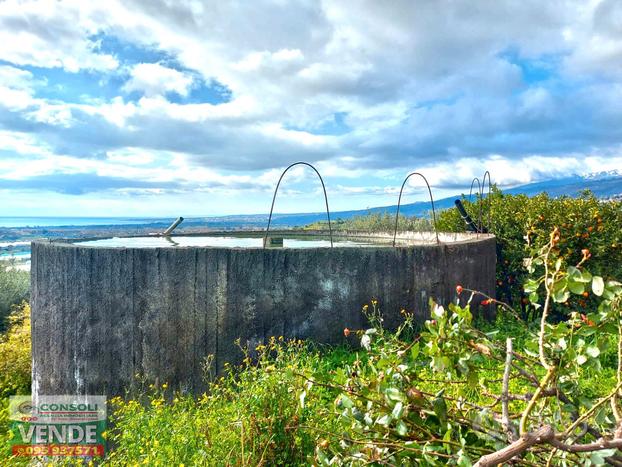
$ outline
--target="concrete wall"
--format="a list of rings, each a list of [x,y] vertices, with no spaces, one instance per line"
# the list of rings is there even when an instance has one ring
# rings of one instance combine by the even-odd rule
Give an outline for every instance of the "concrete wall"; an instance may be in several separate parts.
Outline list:
[[[431,296],[444,303],[454,299],[456,283],[494,295],[495,275],[495,238],[480,236],[478,240],[446,244],[398,247],[287,249],[164,248],[154,249],[92,248],[63,243],[35,242],[32,246],[32,305],[33,391],[40,394],[72,394],[79,393],[116,395],[131,387],[136,373],[176,388],[198,391],[204,389],[202,363],[207,355],[214,354],[216,367],[220,372],[225,362],[238,362],[242,355],[235,343],[236,338],[253,347],[271,335],[311,339],[327,343],[342,343],[344,327],[354,329],[366,327],[360,307],[374,297],[379,300],[387,326],[396,326],[401,308],[413,311],[422,321],[428,314],[428,300]]]

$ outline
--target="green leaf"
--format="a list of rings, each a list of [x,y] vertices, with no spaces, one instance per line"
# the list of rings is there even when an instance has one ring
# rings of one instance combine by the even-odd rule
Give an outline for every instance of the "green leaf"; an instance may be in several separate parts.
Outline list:
[[[527,294],[532,294],[530,293],[536,292],[539,287],[539,283],[533,279],[528,279],[524,286],[524,289]]]
[[[615,449],[608,449],[606,450],[601,450],[593,452],[590,456],[590,460],[593,464],[598,466],[601,465],[606,465],[605,459],[615,454],[617,450]]]
[[[460,467],[472,467],[472,464],[468,456],[461,450],[459,452],[459,456],[457,461],[457,465]]]
[[[586,353],[593,358],[597,358],[600,354],[600,349],[596,346],[588,346],[586,349]]]
[[[567,273],[569,278],[575,281],[577,281],[581,280],[582,276],[581,271],[577,268],[573,266],[569,266],[567,269]]]
[[[567,269],[568,278],[573,281],[578,282],[587,283],[591,282],[592,277],[589,271],[582,271],[577,268],[573,266],[569,266]]]
[[[564,337],[560,337],[562,338],[558,339],[558,345],[562,350],[566,350],[567,348],[567,342],[565,338]]]
[[[397,402],[391,414],[394,419],[400,419],[404,411],[402,402]]]
[[[563,288],[565,289],[560,289],[554,292],[553,296],[553,300],[558,303],[562,303],[566,302],[569,298],[570,297],[570,293],[567,289]]]
[[[330,465],[328,457],[320,447],[316,447],[316,456],[321,465]]]
[[[411,356],[413,360],[416,359],[419,354],[420,348],[419,342],[418,342],[411,346]]]
[[[390,415],[383,415],[383,416],[379,418],[376,422],[378,424],[384,426],[389,426],[392,420]]]
[[[622,293],[622,285],[620,282],[614,281],[608,281],[606,284],[606,288],[614,294],[617,295]]]
[[[592,279],[592,276],[590,272],[588,271],[583,271],[582,274],[582,279],[581,281],[585,283],[589,283]]]
[[[399,436],[404,436],[407,434],[408,430],[407,425],[403,422],[405,421],[400,420],[397,424],[396,426],[396,430]]]
[[[388,399],[395,402],[400,402],[405,400],[404,395],[397,388],[393,387],[389,387],[384,391],[387,398]]]
[[[445,399],[442,397],[436,397],[433,402],[433,408],[434,412],[437,416],[443,425],[447,421],[447,405]]]
[[[562,303],[568,300],[570,294],[567,288],[567,280],[568,279],[564,278],[558,281],[557,281],[552,284],[552,290],[553,292],[552,297],[555,302]]]
[[[592,281],[592,290],[594,294],[601,297],[604,291],[604,282],[601,276],[593,276]]]
[[[568,280],[568,288],[573,294],[582,295],[585,290],[585,284],[582,282],[572,280]]]
[[[337,407],[340,408],[350,408],[354,405],[351,399],[346,395],[341,395],[338,400],[337,403]]]

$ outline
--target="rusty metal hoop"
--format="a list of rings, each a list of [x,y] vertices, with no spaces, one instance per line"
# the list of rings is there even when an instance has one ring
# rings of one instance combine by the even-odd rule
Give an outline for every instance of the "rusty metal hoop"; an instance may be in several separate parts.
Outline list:
[[[333,241],[332,228],[331,224],[329,206],[328,201],[327,194],[324,182],[318,170],[314,166],[309,163],[302,161],[296,162],[288,166],[283,172],[280,177],[276,186],[272,201],[269,217],[267,228],[264,236],[263,247],[265,248],[266,241],[268,237],[275,202],[277,193],[281,182],[284,176],[289,170],[295,166],[300,165],[304,165],[310,167],[317,175],[320,181],[322,186],[325,199],[326,209],[328,221],[330,238],[331,248],[333,247]]]
[[[397,233],[399,220],[399,214],[402,196],[404,188],[408,180],[411,176],[416,175],[420,176],[424,181],[427,187],[429,193],[432,209],[434,227],[436,236],[436,240],[437,244],[440,243],[438,233],[436,218],[434,201],[431,189],[429,184],[425,176],[418,172],[412,172],[405,178],[402,184],[398,200],[393,241],[393,247],[395,247]]]
[[[476,196],[477,196],[481,197],[482,187],[482,186],[478,177],[474,177],[472,181],[469,193],[469,197],[468,199],[470,203],[471,201],[472,196],[475,183],[476,181],[477,183],[477,189]],[[481,204],[481,200],[478,199],[478,223],[477,228],[479,232],[481,229],[481,221],[482,215]]]
[[[491,173],[487,170],[484,175],[482,179],[482,184],[480,194],[480,199],[483,206],[483,197],[486,180],[486,177],[488,177],[488,193],[487,197],[488,197],[487,201],[488,207],[488,224],[487,229],[489,232],[492,228],[492,217],[491,210],[492,204],[491,195],[492,191],[491,186]],[[481,209],[480,214],[481,216]]]
[[[475,177],[472,181],[469,193],[469,203],[471,200],[471,198],[475,182],[477,182],[477,187],[478,187],[477,191],[478,195],[481,191],[481,185],[480,181],[478,177]]]

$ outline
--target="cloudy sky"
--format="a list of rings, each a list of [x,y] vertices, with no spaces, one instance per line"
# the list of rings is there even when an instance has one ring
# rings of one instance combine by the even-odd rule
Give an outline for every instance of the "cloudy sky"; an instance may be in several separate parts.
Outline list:
[[[409,171],[421,171],[429,178],[438,197],[459,191],[488,168],[499,185],[507,186],[578,173],[622,168],[622,2],[618,0],[586,1],[372,1],[179,1],[175,0],[37,1],[0,0],[0,215],[185,216],[267,212],[278,175],[289,163],[302,160],[316,164],[326,181],[332,210],[394,204],[402,180]],[[294,170],[287,177],[277,211],[322,210],[318,184],[307,170]],[[424,194],[414,185],[410,200],[420,199]]]

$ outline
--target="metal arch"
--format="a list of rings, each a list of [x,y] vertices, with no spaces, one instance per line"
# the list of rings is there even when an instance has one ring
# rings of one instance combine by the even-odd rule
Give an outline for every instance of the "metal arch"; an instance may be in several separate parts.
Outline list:
[[[310,167],[318,176],[322,186],[325,199],[326,209],[329,227],[330,238],[331,248],[333,247],[333,241],[332,228],[331,224],[329,206],[328,201],[327,194],[324,182],[318,170],[314,166],[309,163],[302,161],[296,162],[288,166],[283,172],[280,177],[276,186],[272,201],[269,217],[268,225],[264,237],[263,247],[265,248],[265,244],[267,239],[271,223],[271,219],[273,214],[273,210],[276,198],[277,193],[281,182],[284,176],[289,170],[295,166],[300,165],[304,165]]]
[[[479,199],[478,200],[478,221],[477,230],[480,231],[481,229],[482,216],[481,201],[482,186],[478,177],[474,177],[472,181],[469,193],[469,197],[468,199],[470,203],[475,182],[477,182],[477,195],[481,198]]]
[[[478,195],[481,191],[481,185],[480,181],[478,177],[475,177],[472,181],[469,193],[469,201],[471,201],[471,198],[475,182],[477,182],[478,189],[477,191]]]
[[[488,177],[488,223],[487,230],[491,231],[492,227],[491,220],[492,222],[491,208],[492,204],[491,195],[492,192],[491,187],[491,174],[487,169],[482,179],[482,184],[480,192],[481,203],[483,204],[483,197],[486,180],[486,177]]]
[[[434,201],[431,189],[429,184],[425,176],[418,172],[413,172],[408,175],[403,182],[399,195],[396,215],[394,235],[393,242],[393,247],[395,247],[397,231],[398,230],[399,214],[403,190],[408,180],[411,176],[416,175],[420,176],[424,181],[427,187],[429,193],[432,209],[434,226],[436,237],[437,243],[440,243],[438,234],[436,218]]]

